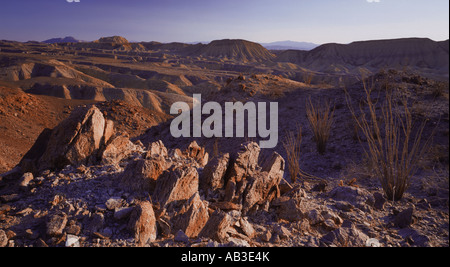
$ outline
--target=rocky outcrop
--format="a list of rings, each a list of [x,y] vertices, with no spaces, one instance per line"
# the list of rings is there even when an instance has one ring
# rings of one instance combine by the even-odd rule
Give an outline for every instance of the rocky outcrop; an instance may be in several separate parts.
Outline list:
[[[106,122],[101,112],[95,107],[86,107],[75,110],[68,119],[64,121],[53,130],[51,136],[44,153],[39,160],[40,170],[62,168],[67,165],[74,165],[89,164],[93,163],[94,158],[91,157],[98,152],[101,146],[107,142],[104,137]]]
[[[54,170],[61,169],[68,165],[76,166],[85,165],[91,165],[96,163],[109,164],[117,164],[132,153],[142,149],[130,142],[126,133],[115,133],[113,122],[106,120],[98,108],[94,106],[90,107],[86,106],[75,109],[69,117],[52,130],[44,130],[30,151],[24,157],[19,165],[24,172],[38,172],[46,170]]]
[[[139,142],[133,143],[126,134],[116,133],[112,123],[105,120],[95,107],[85,107],[76,111],[65,121],[48,134],[49,139],[43,146],[45,151],[37,162],[53,167],[34,173],[25,173],[17,178],[17,191],[7,191],[0,179],[0,246],[13,246],[17,244],[33,246],[162,246],[167,244],[183,246],[354,246],[408,245],[429,246],[433,240],[417,228],[424,212],[430,212],[430,203],[411,200],[406,209],[389,206],[380,192],[371,192],[367,189],[350,186],[321,186],[324,181],[295,183],[287,189],[280,189],[285,170],[285,160],[276,152],[260,163],[260,146],[253,142],[244,143],[236,153],[220,155],[209,161],[209,156],[204,147],[195,142],[182,149],[169,149],[160,141],[151,142],[145,147]],[[58,158],[68,166],[57,165]],[[440,213],[434,217],[445,216]]]

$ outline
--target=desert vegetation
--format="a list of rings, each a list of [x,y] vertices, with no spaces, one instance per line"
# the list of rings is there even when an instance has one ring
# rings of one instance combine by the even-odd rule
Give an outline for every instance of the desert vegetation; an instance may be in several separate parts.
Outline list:
[[[365,94],[365,100],[359,104],[359,114],[354,110],[351,104],[349,105],[354,121],[363,134],[366,142],[361,142],[364,148],[365,157],[368,161],[376,177],[378,177],[387,199],[396,201],[400,200],[410,184],[411,178],[417,171],[419,167],[419,161],[423,159],[430,147],[433,133],[425,135],[424,130],[427,122],[415,123],[413,116],[410,110],[407,97],[399,93],[389,82],[385,82],[381,87],[377,93],[375,89],[375,84],[363,76],[362,83]],[[373,94],[383,95],[385,96],[375,100]]]
[[[329,102],[320,103],[320,102],[314,104],[310,97],[306,105],[307,108],[306,113],[309,123],[314,135],[314,140],[317,146],[317,151],[321,154],[325,154],[326,150],[327,143],[330,137],[332,125],[333,125],[334,109]]]

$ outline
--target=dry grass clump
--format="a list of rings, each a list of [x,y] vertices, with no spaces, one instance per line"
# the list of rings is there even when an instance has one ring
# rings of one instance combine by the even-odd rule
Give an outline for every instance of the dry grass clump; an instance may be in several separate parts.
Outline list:
[[[297,128],[296,133],[292,132],[287,132],[285,140],[283,142],[283,146],[287,155],[288,171],[291,178],[291,182],[296,183],[297,178],[301,176],[300,161],[301,151],[302,135],[302,131],[301,127],[297,123]]]
[[[300,165],[301,159],[302,130],[301,126],[297,122],[296,131],[287,131],[286,136],[282,142],[287,156],[287,167],[292,183],[296,183],[299,178],[303,181],[307,179],[312,180],[318,181],[322,181],[322,179],[313,175],[309,174],[301,169]]]
[[[351,104],[348,92],[346,92],[348,105],[355,121],[367,141],[367,146],[364,146],[366,156],[369,161],[373,172],[379,179],[387,198],[396,201],[400,200],[410,184],[411,177],[418,171],[419,162],[424,156],[430,146],[432,133],[428,139],[424,141],[424,131],[426,123],[422,122],[419,126],[415,126],[408,105],[406,97],[394,97],[394,92],[387,82],[386,86],[384,99],[375,101],[372,97],[375,85],[369,86],[366,79],[363,79],[363,85],[365,93],[365,101],[359,105],[359,115],[357,115]]]
[[[317,149],[320,154],[324,154],[326,150],[326,146],[330,136],[331,128],[333,124],[334,114],[335,108],[331,108],[331,104],[328,102],[323,103],[313,104],[310,97],[306,107],[307,117],[314,135],[314,140],[317,146]]]

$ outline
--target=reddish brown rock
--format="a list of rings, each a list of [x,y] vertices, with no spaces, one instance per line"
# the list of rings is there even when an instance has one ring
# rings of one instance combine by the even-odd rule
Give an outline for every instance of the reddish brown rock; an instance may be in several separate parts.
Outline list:
[[[257,143],[253,142],[249,142],[242,145],[238,153],[235,154],[234,161],[230,167],[229,176],[228,173],[226,179],[228,179],[226,186],[225,195],[224,201],[232,202],[242,198],[241,194],[245,188],[247,184],[247,178],[254,174],[257,170],[259,168],[258,163],[260,148]]]
[[[150,158],[162,157],[164,158],[168,156],[168,151],[166,147],[164,145],[162,141],[158,141],[150,144],[148,149],[147,156],[145,157]]]
[[[231,170],[230,177],[234,179],[236,183],[239,182],[245,177],[253,173],[257,169],[258,165],[258,161],[260,150],[260,148],[257,143],[253,142],[249,142],[242,145],[239,152],[237,153],[236,158]]]
[[[156,220],[153,208],[150,202],[140,202],[134,209],[130,217],[128,225],[129,230],[133,233],[138,246],[144,246],[148,243],[156,240],[157,234]]]
[[[153,195],[153,199],[160,204],[161,208],[173,202],[183,200],[188,200],[198,192],[199,184],[199,176],[196,168],[191,166],[180,166],[178,167],[173,167],[162,174],[158,179],[156,183],[156,187]]]
[[[5,247],[7,246],[8,242],[8,238],[6,234],[3,230],[0,230],[0,248]]]
[[[276,152],[274,152],[269,160],[266,162],[262,168],[262,172],[267,172],[271,178],[272,179],[279,180],[278,184],[279,183],[280,183],[284,175],[285,167],[285,161],[281,155],[280,155]]]
[[[278,218],[292,222],[298,221],[307,216],[308,212],[304,206],[301,199],[289,197],[287,196],[283,196],[273,201],[272,204],[276,209],[276,211]]]
[[[207,164],[203,171],[200,182],[201,187],[205,192],[209,189],[214,191],[215,190],[223,188],[225,181],[224,182],[226,172],[228,168],[230,160],[230,154],[225,154],[225,155],[215,158]]]
[[[205,150],[205,149],[199,146],[196,141],[193,141],[188,147],[185,153],[186,153],[188,157],[190,157],[194,159],[199,163],[200,167],[203,167],[207,165],[209,159],[209,155]]]
[[[227,232],[232,225],[236,222],[231,216],[224,212],[217,209],[210,217],[208,221],[202,231],[200,232],[199,237],[211,238],[218,242],[223,243],[227,242],[229,236]]]
[[[105,120],[103,115],[97,107],[93,106],[91,107],[85,107],[77,109],[71,114],[69,118],[65,120],[61,123],[53,130],[45,150],[39,161],[41,170],[58,168],[62,168],[67,165],[91,164],[93,160],[91,156],[96,154],[102,143],[108,141],[103,138],[105,130]]]
[[[265,172],[258,172],[248,179],[248,184],[244,193],[243,204],[243,212],[246,213],[257,205],[262,205],[266,203],[270,203],[275,198],[279,197],[279,191],[278,186],[281,180],[281,177],[276,175],[272,176]]]
[[[102,151],[101,154],[101,163],[104,165],[109,165],[118,164],[121,160],[126,158],[134,152],[138,150],[138,147],[131,142],[127,134],[119,134],[114,136]]]
[[[155,188],[157,180],[161,175],[168,167],[168,163],[164,159],[161,158],[157,159],[143,159],[131,162],[128,165],[123,173],[120,178],[121,184],[122,187],[128,190],[136,192],[147,192],[151,193]]]
[[[196,238],[204,227],[207,222],[209,218],[208,208],[205,204],[200,198],[200,196],[197,192],[181,209],[179,213],[173,219],[173,230],[176,231],[181,230],[190,238]]]
[[[63,231],[68,221],[68,218],[66,214],[62,213],[63,214],[56,214],[49,217],[46,224],[47,228],[47,235],[54,237],[55,236],[59,236],[63,234]]]

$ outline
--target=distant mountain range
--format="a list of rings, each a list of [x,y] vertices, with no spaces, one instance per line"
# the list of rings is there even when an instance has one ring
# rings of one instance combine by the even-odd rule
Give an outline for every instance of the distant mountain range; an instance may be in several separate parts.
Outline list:
[[[312,43],[306,42],[284,41],[277,41],[279,42],[265,43],[258,43],[268,50],[302,50],[309,51],[319,46],[320,45]],[[84,42],[73,37],[69,36],[62,38],[54,38],[43,41],[43,43],[53,44],[56,43],[77,43]],[[185,44],[192,44],[190,45],[199,44],[209,45],[212,42],[201,41],[203,42],[188,42]],[[136,41],[131,43],[141,43]]]
[[[306,42],[285,41],[278,41],[280,42],[264,43],[260,43],[262,46],[269,50],[303,50],[308,51],[320,46],[317,44]]]
[[[74,38],[75,37],[67,36],[69,37],[61,38],[54,38],[47,40],[43,41],[43,43],[53,44],[56,43],[76,43],[83,42]]]
[[[420,69],[431,69],[448,72],[449,66],[449,40],[437,42],[427,38],[408,38],[384,40],[361,41],[348,44],[339,44],[333,43],[318,45],[310,43],[289,41],[260,44],[244,40],[218,40],[205,44],[169,43],[149,42],[129,43],[125,38],[118,36],[104,38],[93,42],[81,42],[73,37],[57,38],[44,41],[44,43],[75,43],[76,47],[107,49],[146,51],[151,50],[168,52],[184,56],[205,57],[216,58],[226,60],[235,60],[243,62],[264,62],[268,61],[293,63],[312,70],[337,72],[338,68],[344,70],[363,67],[373,69],[392,67],[400,68],[407,66]],[[272,50],[282,50],[277,53]]]
[[[323,71],[330,68],[342,67],[347,68],[362,67],[379,69],[388,67],[401,68],[406,66],[424,69],[434,69],[448,72],[449,66],[449,40],[437,42],[427,38],[403,38],[401,39],[379,40],[354,42],[349,44],[338,44],[332,43],[322,45],[310,51],[287,50],[279,54],[277,58],[277,62],[287,62],[297,64],[311,69]]]

